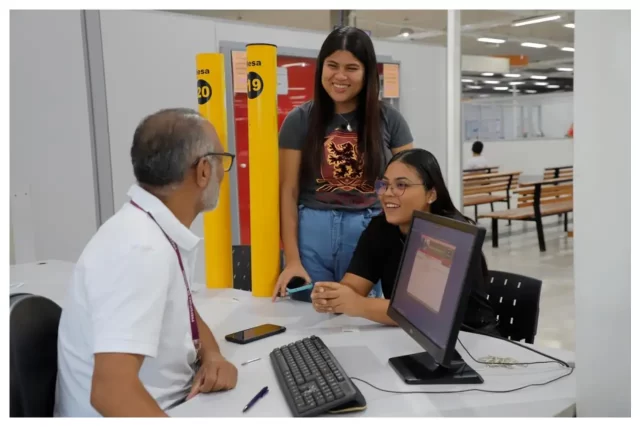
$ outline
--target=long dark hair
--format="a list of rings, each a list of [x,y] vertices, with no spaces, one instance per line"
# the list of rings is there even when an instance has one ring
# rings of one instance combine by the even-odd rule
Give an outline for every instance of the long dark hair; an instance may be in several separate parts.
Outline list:
[[[436,199],[431,205],[431,213],[452,218],[467,218],[455,207],[445,183],[438,161],[432,153],[426,150],[419,148],[415,148],[399,152],[390,159],[389,164],[399,161],[413,168],[419,174],[424,186],[427,191],[435,189],[436,195]]]
[[[432,153],[426,150],[419,148],[414,148],[396,153],[388,162],[387,166],[397,161],[411,167],[419,174],[424,186],[427,191],[435,189],[436,195],[436,200],[431,204],[430,211],[433,214],[448,217],[460,221],[466,221],[472,224],[476,224],[473,220],[467,217],[463,214],[455,207],[445,183],[438,161]],[[483,276],[488,278],[488,267],[483,253],[481,259],[481,267]]]
[[[363,88],[357,96],[356,118],[358,122],[358,150],[364,162],[364,178],[368,181],[373,181],[379,176],[383,163],[382,153],[381,116],[381,106],[379,100],[379,76],[375,51],[370,37],[362,30],[352,27],[340,27],[331,32],[322,45],[317,60],[315,77],[314,98],[311,110],[307,138],[307,148],[302,153],[302,177],[309,179],[320,166],[326,129],[335,114],[335,107],[333,101],[322,85],[322,73],[325,59],[338,50],[345,50],[354,55],[364,66]]]

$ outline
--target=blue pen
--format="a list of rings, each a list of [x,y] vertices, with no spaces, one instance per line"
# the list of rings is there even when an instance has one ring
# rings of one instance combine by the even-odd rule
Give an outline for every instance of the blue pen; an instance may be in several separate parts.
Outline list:
[[[242,412],[244,413],[245,412],[249,409],[261,398],[267,394],[269,390],[267,386],[265,386],[249,403],[245,406]]]

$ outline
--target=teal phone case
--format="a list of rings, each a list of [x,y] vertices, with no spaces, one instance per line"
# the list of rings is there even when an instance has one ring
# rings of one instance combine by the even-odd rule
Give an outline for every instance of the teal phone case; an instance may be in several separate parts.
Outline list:
[[[306,290],[312,289],[314,285],[313,283],[310,283],[297,288],[291,289],[287,289],[287,294],[291,294]]]

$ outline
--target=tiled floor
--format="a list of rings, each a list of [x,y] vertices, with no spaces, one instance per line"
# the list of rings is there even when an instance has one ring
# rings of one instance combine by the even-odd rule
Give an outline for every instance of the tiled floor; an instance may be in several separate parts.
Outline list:
[[[547,249],[545,253],[539,251],[535,224],[516,221],[509,227],[506,222],[499,222],[499,248],[492,248],[490,230],[492,225],[488,219],[480,220],[480,224],[488,229],[483,250],[487,259],[489,269],[507,271],[537,278],[543,280],[538,329],[535,344],[547,347],[562,348],[575,351],[575,320],[573,258],[573,239],[568,237],[563,224],[557,217],[545,218],[544,230]],[[569,230],[572,225],[570,219]]]

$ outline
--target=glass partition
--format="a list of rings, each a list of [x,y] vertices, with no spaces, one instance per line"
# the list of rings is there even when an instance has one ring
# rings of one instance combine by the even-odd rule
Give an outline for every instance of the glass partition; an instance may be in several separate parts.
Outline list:
[[[513,97],[504,97],[504,99],[479,99],[463,102],[462,107],[462,133],[464,141],[480,140],[484,141],[501,140],[513,140],[535,138],[563,138],[568,136],[573,120],[573,101],[572,96],[532,99]]]

